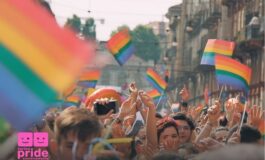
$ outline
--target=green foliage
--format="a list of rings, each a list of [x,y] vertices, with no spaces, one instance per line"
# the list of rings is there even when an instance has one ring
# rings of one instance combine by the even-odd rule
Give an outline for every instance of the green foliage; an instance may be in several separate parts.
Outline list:
[[[156,62],[160,57],[161,50],[159,42],[159,37],[155,35],[152,29],[144,26],[142,25],[137,26],[134,30],[131,31],[129,27],[125,25],[118,27],[117,30],[112,31],[111,36],[112,36],[119,31],[125,29],[129,30],[130,33],[132,37],[132,41],[136,48],[136,52],[135,55],[146,61],[150,60],[154,60]]]
[[[111,36],[112,36],[120,31],[126,29],[124,30],[129,30],[130,31],[130,30],[129,26],[125,25],[121,25],[123,26],[119,26],[117,29],[117,30],[112,31]],[[131,33],[132,32],[130,32],[130,33]]]
[[[65,25],[66,27],[70,27],[72,29],[77,33],[80,33],[81,29],[81,22],[80,18],[76,15],[74,14],[72,18],[68,18],[67,21]]]
[[[95,40],[96,38],[96,29],[95,22],[93,18],[87,18],[84,24],[82,24],[80,17],[76,16],[78,15],[73,15],[73,17],[69,19],[68,17],[66,24],[65,25],[65,26],[70,28],[75,31],[78,35],[82,36],[86,39],[91,39]]]
[[[132,38],[133,42],[136,47],[137,51],[136,51],[135,55],[141,58],[146,61],[150,60],[154,60],[156,62],[160,57],[161,49],[159,43],[159,39],[154,33],[152,29],[141,25],[138,25],[132,32]]]
[[[82,35],[83,35],[85,39],[95,39],[96,37],[95,25],[94,20],[93,18],[90,18],[86,20],[84,25],[82,27]]]

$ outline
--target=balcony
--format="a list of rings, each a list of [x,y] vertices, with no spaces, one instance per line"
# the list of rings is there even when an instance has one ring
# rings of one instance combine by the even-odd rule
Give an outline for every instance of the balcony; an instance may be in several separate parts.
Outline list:
[[[246,39],[248,40],[255,39],[259,39],[260,37],[260,33],[259,35],[260,31],[260,25],[248,25],[246,28]]]
[[[237,2],[237,0],[222,0],[222,5],[228,6],[229,7],[235,5]]]
[[[210,14],[206,19],[203,24],[203,27],[209,29],[213,28],[213,26],[215,26],[218,22],[218,21],[221,17],[221,12],[217,10],[211,13]]]

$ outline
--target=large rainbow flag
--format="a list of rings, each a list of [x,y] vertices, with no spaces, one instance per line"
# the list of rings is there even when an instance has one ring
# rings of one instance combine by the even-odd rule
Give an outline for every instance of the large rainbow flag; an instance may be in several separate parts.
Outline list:
[[[18,0],[1,0],[0,3],[0,87],[0,116],[4,117],[12,126],[18,130],[25,130],[33,123],[40,119],[47,106],[57,98],[59,93],[62,93],[68,86],[74,82],[75,78],[79,75],[81,70],[88,62],[92,57],[93,47],[89,44],[77,39],[74,33],[67,29],[63,29],[58,26],[55,20],[44,8],[29,0],[24,1]]]
[[[229,85],[236,89],[240,89],[248,93],[249,89],[249,86],[251,78],[251,69],[247,66],[229,57],[218,55],[215,56],[215,61],[216,77],[219,85]]]
[[[87,71],[82,74],[81,75],[77,84],[79,85],[77,86],[80,86],[84,88],[95,88],[98,80],[99,80],[101,73],[101,71],[99,70],[90,70],[88,71]]]
[[[215,39],[209,39],[206,44],[204,52],[202,56],[201,63],[203,65],[213,65],[215,64],[214,60],[214,56],[217,55],[232,56],[235,47],[235,43],[233,42],[221,40]]]
[[[107,43],[107,47],[108,49],[113,55],[119,64],[122,65],[126,63],[126,62],[132,55],[135,51],[135,47],[132,43],[132,40],[128,30],[124,30],[120,31],[111,37],[111,38]]]
[[[165,88],[166,90],[167,84],[152,68],[148,68],[146,72],[146,76],[148,81],[152,84],[154,88],[158,90],[160,93],[164,92]]]

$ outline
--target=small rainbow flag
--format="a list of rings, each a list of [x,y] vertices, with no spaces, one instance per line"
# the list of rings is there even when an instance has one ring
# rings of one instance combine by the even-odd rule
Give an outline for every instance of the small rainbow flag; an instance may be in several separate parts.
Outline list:
[[[132,40],[128,30],[123,30],[117,33],[113,36],[111,38],[107,43],[107,47],[108,49],[113,55],[119,64],[122,65],[126,63],[126,62],[132,55],[135,51],[135,47],[132,43]]]
[[[84,88],[95,88],[98,80],[99,80],[101,74],[100,70],[91,70],[84,72],[80,77],[78,83],[77,82],[78,86],[80,86]]]
[[[249,89],[249,86],[251,78],[251,69],[247,66],[229,57],[218,55],[216,55],[215,58],[215,62],[216,76],[218,83],[219,84],[223,85],[224,84],[229,85],[237,89],[241,89],[245,91],[245,93],[248,93]]]
[[[152,100],[156,100],[160,98],[161,96],[161,94],[155,89],[148,91],[147,94],[148,95],[152,98],[154,99]]]
[[[89,44],[78,39],[70,30],[60,28],[53,17],[42,7],[33,1],[9,0],[1,0],[0,3],[0,87],[0,116],[4,117],[16,130],[25,130],[41,118],[44,111],[48,108],[49,104],[55,100],[69,85],[73,83],[76,77],[87,63],[92,59],[93,47]]]
[[[72,84],[72,85],[67,88],[67,89],[63,91],[62,95],[63,97],[67,97],[73,94],[77,87],[75,83]]]
[[[233,51],[235,47],[235,43],[233,42],[221,40],[215,39],[209,39],[207,42],[201,61],[201,64],[204,65],[214,65],[214,56],[218,54],[220,55],[229,56],[231,57],[233,53]]]
[[[156,89],[161,93],[166,89],[167,85],[167,83],[155,72],[152,68],[148,68],[146,72],[147,78],[148,81],[152,84],[155,89]]]
[[[77,108],[80,104],[81,100],[80,96],[74,95],[70,95],[72,96],[67,97],[65,101],[62,106],[65,107],[76,106]]]
[[[156,104],[160,101],[158,100],[163,101],[167,100],[166,96],[164,95],[162,95],[155,89],[148,91],[147,94],[148,95],[152,98],[155,104]]]

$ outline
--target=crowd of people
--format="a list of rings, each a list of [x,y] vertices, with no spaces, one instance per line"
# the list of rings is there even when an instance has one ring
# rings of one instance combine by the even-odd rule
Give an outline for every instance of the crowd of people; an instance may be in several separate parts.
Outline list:
[[[134,83],[129,85],[130,96],[120,104],[118,112],[114,113],[112,109],[106,115],[97,115],[92,104],[97,103],[104,105],[109,103],[111,99],[106,97],[101,97],[92,103],[85,103],[80,106],[72,106],[62,110],[58,109],[51,109],[45,115],[42,121],[31,128],[31,132],[47,132],[49,136],[49,146],[46,148],[49,153],[49,159],[54,160],[89,160],[93,159],[100,160],[156,160],[160,159],[171,160],[194,160],[243,159],[264,160],[264,138],[261,133],[260,126],[264,121],[264,112],[261,107],[255,106],[249,106],[245,113],[244,106],[237,98],[231,98],[224,103],[225,110],[222,110],[221,102],[217,99],[212,105],[208,105],[193,107],[188,105],[189,94],[187,89],[185,88],[179,93],[182,98],[179,112],[172,112],[163,116],[157,112],[155,104],[150,96],[143,91],[138,89]],[[16,159],[17,149],[16,142],[12,147],[3,154],[1,158],[7,160]],[[241,126],[241,119],[243,123]]]

